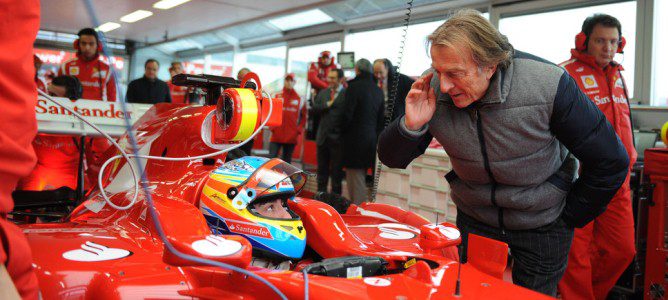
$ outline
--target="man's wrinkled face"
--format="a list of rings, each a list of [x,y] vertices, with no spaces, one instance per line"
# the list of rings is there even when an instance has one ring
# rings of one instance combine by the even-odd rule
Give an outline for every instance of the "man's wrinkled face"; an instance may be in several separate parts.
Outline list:
[[[97,41],[93,35],[82,35],[79,39],[79,50],[82,56],[86,59],[90,60],[94,58],[97,53]]]
[[[327,75],[327,81],[330,88],[334,89],[338,89],[338,85],[340,84],[340,79],[338,76],[338,72],[334,70],[331,70]]]
[[[374,75],[379,82],[383,82],[387,79],[388,73],[388,71],[383,62],[379,61],[374,63],[373,67],[374,73]]]
[[[597,23],[589,36],[587,47],[587,53],[595,58],[597,65],[603,68],[607,66],[613,59],[618,48],[620,35],[616,27],[607,27]]]
[[[496,70],[496,66],[492,67],[479,67],[474,61],[470,50],[466,47],[449,47],[438,45],[432,45],[430,51],[432,59],[432,66],[439,80],[441,92],[449,94],[455,105],[460,108],[466,107],[474,102],[479,100],[485,95],[490,83],[490,80]]]
[[[153,61],[148,63],[145,66],[145,76],[149,79],[153,80],[157,78],[158,68],[159,68],[158,63],[157,63]]]
[[[271,218],[288,219],[292,218],[292,217],[285,207],[282,205],[283,199],[275,199],[277,200],[268,201],[263,203],[257,204],[254,207],[257,214],[267,217]]]

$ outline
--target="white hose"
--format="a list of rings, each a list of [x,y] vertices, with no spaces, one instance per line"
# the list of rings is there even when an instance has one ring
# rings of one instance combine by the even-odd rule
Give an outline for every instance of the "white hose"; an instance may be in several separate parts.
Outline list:
[[[98,185],[102,196],[107,204],[118,210],[127,210],[135,204],[138,196],[139,184],[135,168],[129,158],[134,157],[142,159],[151,159],[169,161],[189,161],[207,158],[220,155],[242,146],[255,137],[267,123],[273,111],[273,103],[269,94],[262,89],[261,93],[269,99],[269,113],[261,125],[254,131],[252,135],[242,142],[233,146],[213,153],[190,157],[168,157],[144,155],[127,154],[121,146],[116,141],[94,124],[88,121],[77,112],[67,107],[56,101],[50,96],[42,91],[37,91],[48,100],[63,108],[97,131],[110,141],[121,153],[108,159],[101,167],[98,176]],[[104,190],[103,179],[104,170],[112,162],[122,157],[125,158],[131,170],[134,182],[134,196],[128,205],[124,206],[118,206],[111,201]]]

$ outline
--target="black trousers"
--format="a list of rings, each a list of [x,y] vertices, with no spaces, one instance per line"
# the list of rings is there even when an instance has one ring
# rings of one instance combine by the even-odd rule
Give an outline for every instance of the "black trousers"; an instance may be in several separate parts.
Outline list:
[[[574,230],[564,223],[561,218],[547,225],[535,229],[523,230],[506,230],[503,234],[499,228],[490,226],[478,221],[458,210],[456,223],[462,234],[463,253],[460,253],[462,261],[466,263],[467,255],[466,251],[467,247],[468,233],[476,234],[507,243],[514,261],[512,272],[513,283],[544,294],[556,297],[558,283],[561,279],[566,269],[568,255],[573,237]]]
[[[282,148],[283,149],[281,157],[282,160],[288,163],[291,163],[292,157],[296,144],[280,143],[271,142],[269,147],[270,152],[269,157],[274,158],[278,157],[279,150]]]
[[[343,170],[343,150],[341,142],[333,142],[329,141],[317,146],[317,174],[318,192],[327,192],[327,186],[329,178],[331,177],[332,194],[333,193],[341,195],[342,191],[342,180],[344,175]]]

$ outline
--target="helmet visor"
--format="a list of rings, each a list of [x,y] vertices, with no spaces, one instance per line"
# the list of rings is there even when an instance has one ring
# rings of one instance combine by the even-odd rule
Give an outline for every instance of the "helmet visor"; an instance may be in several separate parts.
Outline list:
[[[274,194],[282,194],[287,192],[297,194],[301,191],[305,184],[307,176],[303,171],[279,159],[274,158],[268,161],[254,171],[237,189],[240,190],[243,188],[255,190],[257,193],[253,200]]]

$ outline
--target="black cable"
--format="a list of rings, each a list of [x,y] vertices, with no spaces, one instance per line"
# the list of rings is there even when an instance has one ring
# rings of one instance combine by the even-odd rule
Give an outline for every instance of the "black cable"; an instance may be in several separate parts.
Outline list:
[[[402,63],[408,27],[409,26],[413,3],[413,0],[408,0],[407,5],[403,28],[402,39],[401,38],[399,53],[396,68],[396,70],[392,70],[388,68],[388,74],[394,74],[394,76],[391,89],[388,89],[388,97],[385,117],[384,128],[388,126],[392,120],[398,91],[398,87],[400,74],[399,71]],[[376,199],[382,164],[378,159],[376,161],[373,184],[370,197],[371,202],[375,202]]]

